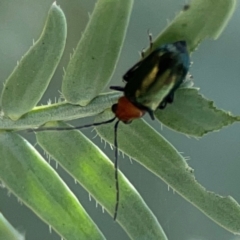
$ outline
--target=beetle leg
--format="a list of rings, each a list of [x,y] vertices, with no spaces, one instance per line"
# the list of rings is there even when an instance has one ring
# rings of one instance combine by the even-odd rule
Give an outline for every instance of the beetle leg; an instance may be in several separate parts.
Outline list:
[[[151,34],[149,28],[148,30],[148,35],[150,44],[149,49],[150,47],[150,51],[152,51],[153,45],[153,41],[152,32]]]
[[[155,120],[154,114],[152,110],[151,109],[147,109],[147,111],[150,116],[152,120]]]
[[[166,99],[166,100],[168,103],[172,103],[174,99],[174,93],[172,93],[168,95]]]
[[[159,104],[158,108],[160,109],[164,109],[165,108],[167,104],[167,100],[165,99]]]
[[[148,32],[149,44],[150,52],[151,52],[153,47],[153,43],[152,32],[151,34],[149,29]],[[142,51],[140,53],[142,60],[145,56],[145,51],[144,50],[146,49],[142,49]]]
[[[118,86],[110,86],[110,89],[122,92],[124,91],[124,87]]]

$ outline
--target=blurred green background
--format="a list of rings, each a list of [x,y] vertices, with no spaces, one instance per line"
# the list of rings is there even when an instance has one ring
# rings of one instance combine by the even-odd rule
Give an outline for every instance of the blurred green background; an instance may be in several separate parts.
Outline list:
[[[224,195],[231,195],[240,203],[240,126],[235,124],[218,132],[212,133],[198,140],[170,131],[165,127],[161,128],[157,122],[150,123],[171,142],[185,157],[190,156],[189,164],[195,171],[196,179],[209,190]],[[166,184],[135,162],[131,163],[127,157],[121,159],[120,168],[138,190],[158,219],[170,240],[235,240],[240,239],[217,225],[177,194],[170,190]],[[218,107],[240,115],[240,30],[239,26],[240,18],[240,5],[234,15],[226,29],[217,41],[206,40],[192,56],[193,65],[190,72],[194,77],[195,86],[200,87],[203,95],[210,99],[214,100]],[[38,1],[34,0],[0,0],[0,7],[0,90],[2,90],[3,83],[16,65],[21,56],[25,53],[40,34],[49,8],[53,1],[49,0]],[[122,54],[111,83],[121,84],[121,77],[139,58],[138,52],[148,45],[147,30],[151,31],[155,37],[185,4],[186,0],[136,0],[134,6]],[[88,14],[93,10],[95,0],[60,0],[56,2],[61,6],[67,18],[68,30],[67,46],[62,60],[46,93],[41,103],[46,104],[49,98],[53,101],[59,96],[63,71],[63,67],[66,67],[71,52],[76,45],[89,18]],[[39,219],[27,208],[19,203],[13,195],[9,196],[7,189],[0,189],[0,211],[20,232],[25,232],[27,240],[53,240],[61,238],[54,231],[50,232],[48,226]],[[101,205],[97,207],[94,198],[90,202],[88,193],[77,184],[59,166],[57,170],[108,239],[121,240],[129,239],[124,232],[107,213],[102,213]],[[25,136],[34,144],[36,142],[35,137],[29,134]],[[104,144],[96,137],[94,141],[104,150]],[[91,138],[96,134],[90,130],[83,132]],[[112,151],[108,145],[105,150],[109,156],[114,156]],[[55,161],[50,162],[55,169]]]

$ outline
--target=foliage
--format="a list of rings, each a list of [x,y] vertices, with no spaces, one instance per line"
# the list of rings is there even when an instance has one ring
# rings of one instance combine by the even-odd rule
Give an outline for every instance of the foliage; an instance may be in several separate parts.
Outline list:
[[[0,180],[42,219],[50,225],[65,239],[105,239],[104,236],[63,181],[41,156],[34,147],[15,131],[38,127],[46,123],[50,126],[66,126],[61,121],[92,116],[104,118],[110,114],[108,110],[119,97],[118,93],[100,94],[113,74],[121,49],[129,20],[133,2],[128,0],[98,0],[89,23],[70,60],[63,78],[62,90],[66,101],[48,106],[36,106],[45,91],[58,64],[65,46],[67,32],[64,12],[54,3],[50,9],[46,23],[41,36],[24,56],[6,81],[1,97],[1,107],[4,115],[0,121]],[[163,180],[177,192],[217,223],[233,233],[240,234],[240,207],[232,197],[223,197],[208,191],[196,181],[192,170],[178,151],[165,139],[142,120],[138,120],[130,125],[121,124],[119,132],[119,147],[126,154],[136,160]],[[36,134],[38,144],[83,186],[113,216],[115,202],[114,171],[113,164],[103,152],[80,132],[75,130],[67,132],[41,132]],[[184,39],[188,42],[189,51],[193,51],[206,37],[217,38],[223,30],[235,9],[235,0],[228,1],[220,0],[216,3],[206,0],[196,0],[187,8],[185,7],[173,21],[154,41],[153,48],[161,44]],[[176,94],[175,102],[163,112],[156,112],[157,119],[174,130],[189,135],[199,137],[210,132],[218,130],[239,120],[239,118],[217,108],[208,100],[198,93],[198,89],[190,87],[179,89]],[[124,176],[120,173],[120,205],[117,221],[132,239],[168,239],[156,218],[139,194]],[[113,126],[102,126],[97,128],[99,135],[111,144],[113,143]],[[149,48],[144,55],[149,53]]]

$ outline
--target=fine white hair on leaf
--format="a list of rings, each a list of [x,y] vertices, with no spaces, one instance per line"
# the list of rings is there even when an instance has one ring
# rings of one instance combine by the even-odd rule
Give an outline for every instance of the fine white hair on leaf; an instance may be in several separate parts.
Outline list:
[[[11,190],[8,189],[7,192],[7,196],[10,197],[11,195]]]
[[[190,161],[191,159],[191,157],[189,156],[184,156],[184,158],[186,161]]]
[[[50,224],[49,227],[49,232],[52,233],[52,228]]]
[[[89,192],[89,201],[91,201],[91,194]]]
[[[179,152],[181,151],[177,152],[183,157],[185,161],[187,161],[191,160],[190,156],[184,156],[184,152]]]
[[[43,155],[45,156],[48,163],[50,164],[51,160],[51,158],[47,152],[45,151],[43,151]]]
[[[51,105],[52,101],[50,98],[47,102],[47,105]]]
[[[50,163],[51,159],[51,157],[45,150],[43,153],[49,163]]]
[[[99,135],[97,133],[91,138],[94,139]]]
[[[23,203],[21,199],[17,197],[17,200],[20,205],[23,205]]]
[[[133,164],[132,158],[129,156],[128,156],[131,164]]]
[[[66,101],[64,96],[62,92],[59,90],[58,91],[60,95],[59,97],[64,101]]]

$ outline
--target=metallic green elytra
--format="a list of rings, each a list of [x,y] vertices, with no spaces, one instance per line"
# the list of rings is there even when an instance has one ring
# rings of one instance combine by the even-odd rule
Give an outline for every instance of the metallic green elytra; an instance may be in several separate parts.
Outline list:
[[[178,41],[173,43],[163,45],[156,49],[145,58],[136,64],[129,70],[126,73],[123,78],[126,82],[126,87],[111,87],[111,89],[125,92],[124,93],[125,100],[120,98],[118,104],[113,106],[113,111],[120,120],[127,123],[134,119],[142,116],[145,112],[149,113],[152,119],[154,119],[153,111],[154,111],[158,108],[165,108],[166,104],[173,102],[174,92],[181,84],[185,78],[189,70],[190,60],[187,48],[187,45],[185,41]],[[126,109],[127,102],[129,102],[141,112],[140,116],[135,115],[131,116],[131,112],[129,112],[125,109],[123,114],[123,107],[120,105],[124,104]],[[128,111],[135,111],[132,107]]]

